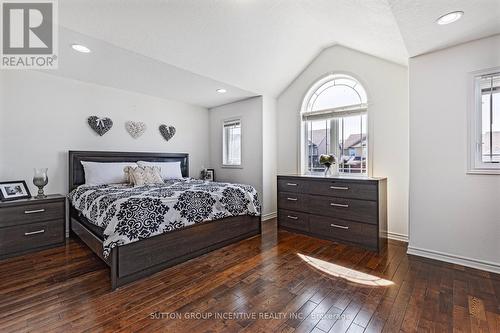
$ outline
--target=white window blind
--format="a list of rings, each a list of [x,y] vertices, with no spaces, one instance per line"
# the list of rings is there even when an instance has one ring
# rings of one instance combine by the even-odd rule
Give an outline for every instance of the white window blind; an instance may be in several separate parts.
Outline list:
[[[224,121],[223,126],[223,165],[228,166],[241,166],[241,120],[232,120]]]
[[[361,115],[366,113],[368,108],[367,103],[362,103],[362,104],[346,106],[314,111],[304,112],[302,114],[302,121],[319,120],[330,119],[346,117],[354,115]]]

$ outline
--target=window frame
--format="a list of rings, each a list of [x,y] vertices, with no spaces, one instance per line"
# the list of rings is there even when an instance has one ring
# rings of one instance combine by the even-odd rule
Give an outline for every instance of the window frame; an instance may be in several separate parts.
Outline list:
[[[469,73],[468,88],[468,98],[469,100],[467,113],[468,133],[467,167],[466,174],[500,175],[500,163],[487,163],[482,161],[482,92],[479,83],[479,78],[485,76],[499,74],[500,72],[500,67],[496,67]]]
[[[222,130],[222,154],[221,167],[226,168],[243,169],[243,126],[242,117],[233,117],[231,118],[223,119],[221,124]],[[240,164],[224,164],[225,159],[225,155],[227,151],[226,148],[226,142],[225,125],[229,123],[233,123],[235,122],[239,122],[240,128]]]
[[[367,104],[365,103],[366,109],[365,113],[366,117],[366,147],[367,151],[366,164],[366,173],[340,173],[341,176],[350,177],[371,177],[373,173],[373,144],[371,138],[373,131],[373,120],[368,111],[371,92],[367,88],[367,84],[355,74],[349,72],[339,71],[334,72],[330,72],[312,81],[308,88],[302,97],[300,111],[297,112],[298,128],[299,133],[298,138],[297,153],[299,158],[297,160],[297,169],[301,174],[305,174],[309,173],[307,166],[307,154],[308,148],[307,141],[307,121],[303,121],[302,117],[304,112],[308,112],[309,101],[316,91],[327,82],[334,79],[335,76],[346,76],[356,81],[363,89],[366,95]],[[330,130],[330,137],[334,138],[334,129],[331,123]],[[351,106],[344,106],[338,108],[348,108]],[[331,122],[335,120],[330,119]]]

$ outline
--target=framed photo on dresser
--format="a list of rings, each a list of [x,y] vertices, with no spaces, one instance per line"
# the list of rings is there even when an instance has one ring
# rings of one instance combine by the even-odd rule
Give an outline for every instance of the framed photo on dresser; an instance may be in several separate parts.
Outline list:
[[[18,181],[0,182],[0,201],[10,201],[14,200],[30,198],[31,195],[25,181],[23,179]]]

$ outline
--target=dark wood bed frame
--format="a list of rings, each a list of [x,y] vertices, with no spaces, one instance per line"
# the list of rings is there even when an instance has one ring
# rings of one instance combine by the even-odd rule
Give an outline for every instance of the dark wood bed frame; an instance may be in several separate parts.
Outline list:
[[[238,241],[260,234],[261,230],[260,217],[246,215],[226,218],[219,220],[201,223],[164,234],[114,248],[108,258],[103,258],[103,241],[82,222],[86,218],[79,214],[77,210],[70,205],[70,227],[72,234],[77,236],[98,256],[111,268],[111,284],[112,290],[131,282],[150,275],[166,268]],[[189,174],[189,155],[182,153],[113,152],[101,151],[69,151],[69,192],[85,182],[85,177],[81,161],[110,162],[135,162],[139,160],[161,162],[169,162],[180,161],[182,174],[186,178]]]

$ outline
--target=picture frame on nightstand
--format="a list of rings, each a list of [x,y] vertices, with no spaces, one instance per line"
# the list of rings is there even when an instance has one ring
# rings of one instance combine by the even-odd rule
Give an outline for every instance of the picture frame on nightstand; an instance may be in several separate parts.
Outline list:
[[[27,185],[24,180],[17,180],[19,181],[14,181],[0,182],[0,201],[4,202],[7,201],[11,201],[15,200],[31,198],[31,194]]]
[[[206,171],[205,180],[212,181],[212,182],[215,181],[215,173],[214,169],[206,169]]]

